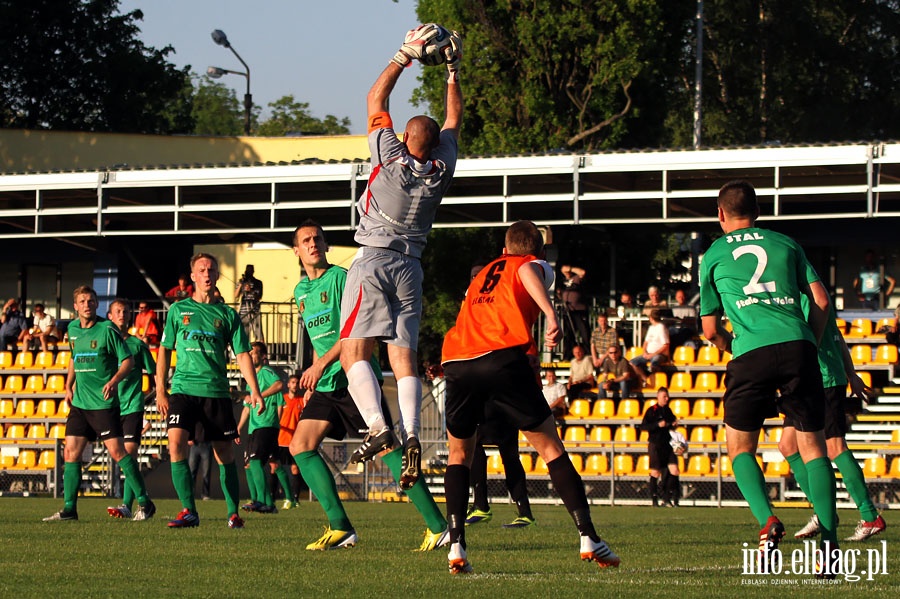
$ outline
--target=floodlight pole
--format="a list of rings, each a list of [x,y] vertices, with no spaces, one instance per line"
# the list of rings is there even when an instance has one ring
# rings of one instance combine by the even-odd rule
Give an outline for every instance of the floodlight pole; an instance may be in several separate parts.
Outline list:
[[[233,53],[245,68],[245,72],[233,71],[222,69],[220,70],[225,73],[236,74],[246,77],[246,92],[244,98],[244,131],[245,135],[249,136],[250,132],[252,101],[252,97],[250,89],[250,69],[247,64],[231,45],[223,31],[219,30],[214,30],[211,35],[214,42],[227,48]]]

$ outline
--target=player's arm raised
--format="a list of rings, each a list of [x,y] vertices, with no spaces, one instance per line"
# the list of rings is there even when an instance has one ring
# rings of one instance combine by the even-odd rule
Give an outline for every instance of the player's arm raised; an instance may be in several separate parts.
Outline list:
[[[543,281],[539,274],[541,267],[533,262],[526,262],[518,268],[518,275],[526,290],[546,317],[545,345],[552,347],[558,343],[560,332],[556,314]]]

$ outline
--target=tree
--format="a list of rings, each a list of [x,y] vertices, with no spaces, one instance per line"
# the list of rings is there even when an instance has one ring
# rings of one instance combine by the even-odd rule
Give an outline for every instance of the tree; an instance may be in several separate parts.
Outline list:
[[[228,136],[243,135],[243,107],[237,98],[234,90],[219,82],[215,82],[204,76],[199,78],[193,100],[192,115],[194,122],[193,133],[197,135]]]
[[[189,108],[183,94],[189,69],[178,70],[165,59],[173,48],[157,49],[145,46],[137,37],[139,30],[137,23],[144,17],[139,9],[124,15],[117,13],[119,0],[0,0],[0,126],[7,128],[52,129],[154,133],[189,132]]]
[[[261,124],[258,129],[257,134],[263,136],[284,136],[290,134],[317,135],[344,135],[349,134],[350,119],[346,117],[339,119],[332,115],[327,115],[324,120],[313,117],[309,111],[309,103],[296,102],[293,95],[288,95],[268,104],[272,111],[272,116]]]

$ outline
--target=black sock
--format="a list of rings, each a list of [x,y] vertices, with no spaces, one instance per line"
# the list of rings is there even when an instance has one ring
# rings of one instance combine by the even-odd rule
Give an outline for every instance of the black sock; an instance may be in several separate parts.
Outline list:
[[[680,483],[679,476],[670,474],[669,476],[668,485],[669,496],[672,503],[677,505],[679,501],[680,491]]]
[[[487,458],[483,447],[479,444],[475,448],[470,469],[470,481],[473,492],[473,505],[475,508],[485,512],[489,511],[490,507],[488,502],[487,479]]]
[[[599,539],[593,525],[582,479],[572,464],[567,454],[563,454],[547,464],[549,474],[554,488],[571,515],[580,534],[589,536],[595,540]]]
[[[464,536],[466,510],[468,502],[469,477],[470,475],[469,468],[463,465],[449,465],[445,472],[445,487],[446,505],[449,534],[451,543],[460,542],[465,549],[465,534]]]
[[[658,482],[657,478],[651,475],[649,478],[649,491],[654,505],[658,505]]]

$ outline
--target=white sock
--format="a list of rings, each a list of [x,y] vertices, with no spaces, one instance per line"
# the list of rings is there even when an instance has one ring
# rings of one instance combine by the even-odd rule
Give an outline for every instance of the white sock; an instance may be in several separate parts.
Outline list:
[[[418,437],[420,425],[420,415],[422,399],[422,388],[420,379],[414,376],[407,376],[397,380],[398,400],[402,429],[401,433],[405,437],[414,436]]]
[[[368,361],[358,361],[351,366],[347,373],[348,389],[355,404],[371,433],[376,433],[387,427],[381,409],[381,390],[374,372]]]

